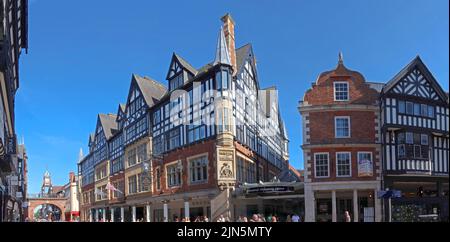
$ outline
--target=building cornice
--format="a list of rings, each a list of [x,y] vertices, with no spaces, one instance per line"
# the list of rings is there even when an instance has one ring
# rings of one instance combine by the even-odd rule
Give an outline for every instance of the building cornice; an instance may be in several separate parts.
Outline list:
[[[309,112],[313,112],[342,111],[379,111],[380,109],[378,105],[371,105],[349,104],[341,104],[319,105],[310,105],[306,104],[306,106],[303,101],[299,106],[298,109],[301,113]]]

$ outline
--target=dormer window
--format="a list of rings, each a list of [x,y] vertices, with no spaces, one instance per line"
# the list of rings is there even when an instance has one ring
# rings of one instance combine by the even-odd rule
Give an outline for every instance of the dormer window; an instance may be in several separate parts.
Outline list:
[[[169,82],[169,91],[172,91],[183,85],[184,81],[183,74],[183,72],[180,73],[172,79]]]
[[[348,101],[349,99],[349,86],[348,82],[344,82],[338,81],[336,82],[334,82],[334,100],[337,101]]]

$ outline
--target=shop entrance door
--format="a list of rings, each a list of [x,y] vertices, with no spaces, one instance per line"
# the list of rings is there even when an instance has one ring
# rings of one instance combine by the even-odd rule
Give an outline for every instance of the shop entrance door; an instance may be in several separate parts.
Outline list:
[[[353,220],[353,215],[354,217],[353,210],[353,199],[337,199],[337,222],[345,222],[345,211],[348,211],[350,215],[351,219],[352,222]]]

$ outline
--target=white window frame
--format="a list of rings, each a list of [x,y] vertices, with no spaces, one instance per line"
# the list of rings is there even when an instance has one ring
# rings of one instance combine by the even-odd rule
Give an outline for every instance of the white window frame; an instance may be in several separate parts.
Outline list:
[[[335,138],[350,138],[351,136],[351,120],[350,116],[335,116],[334,123],[335,134]],[[348,136],[344,136],[338,137],[337,132],[337,119],[344,119],[344,118],[348,120]]]
[[[330,156],[328,152],[317,152],[319,153],[314,153],[314,178],[329,178],[330,176]],[[317,171],[316,167],[317,169],[316,155],[326,155],[328,159],[326,160],[328,160],[327,164],[328,176],[317,176]]]
[[[343,101],[349,101],[350,99],[349,86],[349,82],[347,81],[337,81],[333,82],[334,99],[334,101],[338,101],[336,102]],[[347,86],[347,99],[343,100],[337,100],[336,97],[336,84],[346,84]]]
[[[336,152],[335,155],[336,174],[336,177],[342,178],[343,177],[352,177],[352,161],[351,152]],[[338,154],[348,154],[349,156],[349,175],[338,175],[338,170],[339,172],[338,165]]]

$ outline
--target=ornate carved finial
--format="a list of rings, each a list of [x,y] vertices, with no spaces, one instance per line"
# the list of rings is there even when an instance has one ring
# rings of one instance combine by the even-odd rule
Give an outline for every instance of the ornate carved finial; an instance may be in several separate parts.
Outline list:
[[[338,64],[343,64],[343,56],[342,51],[340,51],[338,57]]]

